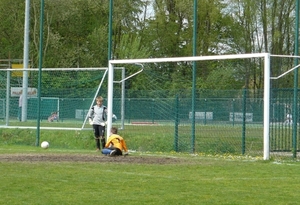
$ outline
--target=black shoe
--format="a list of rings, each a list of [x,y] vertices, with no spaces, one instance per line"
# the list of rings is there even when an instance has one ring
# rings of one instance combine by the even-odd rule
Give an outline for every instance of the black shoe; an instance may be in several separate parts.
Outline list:
[[[109,155],[111,156],[115,156],[115,155],[117,151],[116,150],[112,150]]]

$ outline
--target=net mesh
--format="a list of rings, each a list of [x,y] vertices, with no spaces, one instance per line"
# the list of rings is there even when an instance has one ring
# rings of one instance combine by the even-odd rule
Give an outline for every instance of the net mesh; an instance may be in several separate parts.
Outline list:
[[[28,72],[27,105],[26,120],[22,119],[22,113],[19,102],[22,89],[22,75],[13,75],[17,71],[3,70],[0,71],[2,81],[0,91],[0,97],[2,103],[1,108],[5,107],[5,109],[1,111],[3,113],[2,117],[5,118],[7,113],[8,117],[8,122],[5,120],[1,122],[17,126],[36,126],[36,122],[39,114],[42,123],[41,126],[49,126],[61,128],[66,127],[75,127],[80,128],[86,116],[85,115],[87,111],[93,103],[95,96],[103,94],[105,96],[107,92],[107,88],[101,88],[100,83],[105,77],[105,69],[98,68],[92,69],[80,69],[76,68],[58,69],[42,69],[41,84],[40,90],[41,94],[40,104],[37,96],[38,88],[38,84],[39,74],[38,69],[30,69]],[[9,109],[6,108],[6,102],[9,101]],[[55,119],[51,120],[53,115],[58,115]],[[38,112],[38,103],[40,106],[40,112]],[[7,82],[9,82],[9,89],[7,89]],[[9,98],[7,100],[7,91],[8,93]],[[52,123],[54,122],[61,122],[59,123]],[[18,123],[22,120],[22,123]]]
[[[131,134],[133,131],[144,137],[145,143],[134,148],[143,151],[151,150],[158,151],[194,152],[199,153],[239,154],[255,156],[263,156],[265,147],[264,142],[264,96],[265,90],[259,88],[264,86],[264,70],[265,64],[263,56],[255,56],[235,59],[230,57],[226,59],[211,59],[204,56],[197,64],[197,73],[196,87],[203,87],[195,90],[195,131],[192,125],[192,106],[193,102],[192,95],[192,65],[189,58],[183,59],[178,58],[154,59],[142,59],[132,60],[132,63],[143,63],[145,70],[139,76],[139,81],[144,82],[139,89],[126,89],[126,115],[128,126],[123,132],[133,138]],[[291,156],[292,146],[292,136],[291,125],[285,124],[286,106],[291,104],[292,89],[285,89],[292,86],[293,73],[275,82],[271,81],[270,120],[270,154],[275,157]],[[292,68],[294,59],[284,57],[272,56],[271,61],[271,76],[275,76],[285,72]],[[114,60],[111,64],[126,63],[130,66],[131,62],[124,60]],[[247,84],[247,88],[230,90],[225,87],[241,87],[243,83]],[[170,144],[160,144],[166,141]]]
[[[160,62],[143,62],[144,69],[134,81],[130,79],[126,81],[125,114],[126,123],[125,128],[121,133],[130,141],[136,138],[143,137],[145,143],[132,147],[133,149],[141,151],[188,152],[220,154],[228,153],[237,154],[245,153],[262,157],[263,147],[263,90],[256,89],[234,90],[221,89],[231,83],[236,83],[240,88],[241,69],[249,68],[249,65],[257,67],[257,70],[263,70],[264,66],[262,58],[255,58],[251,59],[232,59],[209,61],[210,62],[202,61],[197,63],[200,76],[197,80],[197,87],[206,84],[206,89],[195,89],[195,141],[193,141],[192,114],[192,79],[193,75],[192,70],[192,63],[187,60],[181,60],[174,62],[167,59],[164,63],[162,58]],[[132,74],[131,66],[135,63],[133,59],[132,65],[130,62],[126,66],[126,71]],[[203,68],[207,72],[216,72],[212,77],[204,73]],[[244,126],[247,126],[247,133],[243,133]],[[247,120],[243,122],[244,112]],[[137,88],[133,83],[141,85]],[[116,103],[115,97],[112,103]],[[116,92],[114,88],[114,97]],[[219,70],[219,72],[211,70]]]

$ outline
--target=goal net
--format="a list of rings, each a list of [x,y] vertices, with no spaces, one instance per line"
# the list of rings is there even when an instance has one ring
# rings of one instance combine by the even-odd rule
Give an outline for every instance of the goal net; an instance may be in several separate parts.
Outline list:
[[[92,106],[97,95],[102,95],[106,100],[107,92],[107,79],[105,78],[107,73],[107,68],[43,68],[41,73],[40,102],[38,97],[39,73],[39,69],[22,69],[22,70],[7,68],[9,69],[0,69],[1,82],[0,93],[0,112],[1,122],[3,127],[29,128],[36,129],[37,123],[37,119],[40,119],[41,125],[41,129],[70,129],[74,130],[87,129],[91,129],[91,126],[86,124],[86,115],[91,106]],[[23,92],[23,72],[27,72],[28,78],[28,86],[26,96]],[[20,98],[20,94],[27,99],[25,104]],[[26,106],[25,112],[21,109]],[[40,110],[38,113],[38,106],[40,106]]]
[[[130,73],[137,68],[136,64],[141,64],[145,68],[134,81],[126,81],[125,114],[125,128],[121,134],[133,141],[132,131],[139,137],[143,136],[144,144],[132,148],[141,151],[151,150],[155,151],[205,153],[238,153],[248,155],[261,156],[265,159],[269,159],[270,153],[269,145],[270,101],[270,55],[266,53],[259,54],[228,55],[212,56],[142,59],[110,60],[108,74],[108,129],[112,126],[111,119],[115,102],[115,97],[118,93],[113,86],[116,76],[114,69],[117,65],[126,67],[126,73]],[[260,82],[263,83],[264,90],[226,90],[226,84],[240,82],[240,78],[244,78],[240,73],[249,74],[250,66],[264,75]],[[200,72],[202,77],[193,80],[193,62],[197,62],[197,72]],[[207,89],[195,90],[195,84],[200,85],[204,82],[210,82],[211,86]],[[219,70],[209,77],[205,73],[212,70]]]

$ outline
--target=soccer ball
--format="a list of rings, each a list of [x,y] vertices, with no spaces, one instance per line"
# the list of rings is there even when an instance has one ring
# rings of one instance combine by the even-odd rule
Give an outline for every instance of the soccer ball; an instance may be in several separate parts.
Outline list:
[[[43,141],[41,144],[41,146],[43,149],[47,149],[49,147],[49,143],[47,141]]]

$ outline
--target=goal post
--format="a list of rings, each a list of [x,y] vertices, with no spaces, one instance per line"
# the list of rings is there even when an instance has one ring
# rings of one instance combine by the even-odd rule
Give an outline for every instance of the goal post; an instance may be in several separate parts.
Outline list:
[[[107,100],[108,110],[108,115],[107,128],[109,131],[112,126],[113,102],[114,92],[113,94],[114,88],[114,67],[119,65],[130,64],[143,64],[152,63],[175,62],[173,63],[180,62],[191,62],[200,61],[223,60],[234,59],[257,58],[264,58],[264,93],[263,100],[264,98],[263,127],[263,159],[267,161],[270,157],[270,152],[269,145],[270,147],[269,136],[269,132],[270,132],[269,128],[270,118],[269,119],[270,111],[270,53],[254,53],[252,54],[239,54],[229,55],[207,56],[180,57],[164,58],[135,59],[111,60],[109,61],[108,70],[108,96]],[[107,131],[107,138],[109,134]],[[195,123],[195,121],[192,122]]]

